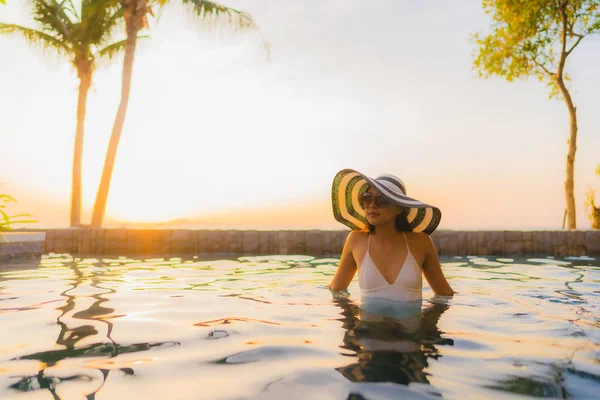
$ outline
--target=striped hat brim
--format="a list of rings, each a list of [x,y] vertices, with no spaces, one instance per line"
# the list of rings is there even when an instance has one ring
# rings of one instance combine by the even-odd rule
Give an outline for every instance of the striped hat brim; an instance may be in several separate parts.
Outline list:
[[[369,187],[373,187],[390,202],[408,209],[407,219],[413,232],[422,232],[430,234],[436,229],[441,220],[441,212],[438,208],[407,196],[395,189],[396,185],[404,185],[396,180],[390,185],[385,176],[380,179],[373,179],[357,171],[350,169],[344,169],[336,174],[332,186],[332,206],[335,219],[353,230],[365,230],[368,226],[365,210],[360,203],[361,196]]]

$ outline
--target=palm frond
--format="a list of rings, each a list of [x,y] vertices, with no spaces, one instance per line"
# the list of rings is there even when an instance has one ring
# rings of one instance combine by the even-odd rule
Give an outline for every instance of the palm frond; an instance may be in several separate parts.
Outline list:
[[[114,31],[124,20],[124,13],[119,0],[88,0],[82,8],[81,21],[78,28],[85,36],[90,43],[100,46],[108,41]]]
[[[5,229],[8,227],[10,227],[10,218],[4,211],[0,210],[0,217],[2,218],[0,221],[0,229]]]
[[[0,194],[0,200],[4,201],[5,202],[16,202],[16,201],[13,197],[6,194]],[[1,207],[2,207],[1,203],[0,206]]]
[[[53,2],[58,6],[61,8],[68,20],[72,22],[76,21],[80,19],[79,13],[74,4],[72,0],[63,0],[59,3],[54,0]]]
[[[61,4],[60,4],[55,0],[29,0],[32,7],[32,13],[33,19],[39,23],[43,31],[50,32],[56,32],[58,36],[66,40],[71,36],[74,22],[70,17]]]
[[[62,54],[69,54],[69,48],[65,46],[65,42],[47,33],[37,30],[13,24],[8,24],[0,23],[0,34],[19,34],[32,44],[37,45],[41,45],[44,49],[57,51]]]
[[[211,26],[215,26],[225,22],[227,26],[237,29],[252,28],[256,28],[256,25],[251,15],[245,12],[210,1],[202,0],[180,0],[185,5],[192,6],[193,9],[199,17],[200,17]]]
[[[120,0],[85,0],[78,4],[72,0],[28,0],[33,18],[39,25],[35,30],[15,25],[0,25],[0,33],[9,33],[18,32],[25,36],[31,43],[43,45],[46,49],[51,48],[67,55],[72,62],[86,60],[92,61],[97,54],[96,49],[101,48],[114,41],[112,33],[123,19],[123,12]]]
[[[97,55],[101,58],[106,58],[111,59],[119,53],[119,52],[124,51],[126,44],[126,39],[113,43],[105,47],[98,51]],[[144,39],[150,37],[143,35],[138,35],[138,39]]]
[[[110,12],[104,21],[104,29],[108,34],[112,34],[112,32],[116,29],[124,28],[122,30],[124,31],[125,24],[124,23],[124,10],[121,5],[120,0],[108,0],[116,4],[110,6],[106,6],[106,9]]]
[[[13,221],[13,219],[17,219],[17,218],[21,219],[17,222],[21,223],[25,221],[21,218],[29,218],[34,217],[30,214],[17,214],[13,215],[7,217],[10,219],[11,219],[11,223],[16,222],[18,221]],[[38,221],[32,220],[29,221],[33,222],[33,221],[37,222]]]
[[[4,211],[0,210],[0,231],[11,230],[11,227],[15,224],[20,224],[35,223],[40,222],[36,219],[26,219],[29,218],[36,218],[29,214],[25,214],[7,215]]]

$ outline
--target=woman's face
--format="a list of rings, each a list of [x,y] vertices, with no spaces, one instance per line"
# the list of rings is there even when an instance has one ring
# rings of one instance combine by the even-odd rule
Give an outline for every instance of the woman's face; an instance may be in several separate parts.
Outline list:
[[[363,194],[362,203],[366,213],[366,217],[369,223],[375,226],[387,223],[394,223],[397,215],[402,211],[402,207],[401,207],[389,202],[383,197],[379,193],[375,188],[371,187]]]

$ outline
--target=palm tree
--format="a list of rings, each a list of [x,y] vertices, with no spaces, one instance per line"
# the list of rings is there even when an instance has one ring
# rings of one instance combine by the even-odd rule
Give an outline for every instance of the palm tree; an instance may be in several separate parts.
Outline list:
[[[106,156],[103,171],[94,206],[91,227],[96,228],[101,227],[105,212],[116,155],[126,116],[131,86],[134,59],[139,30],[148,27],[147,21],[148,15],[153,16],[152,7],[163,7],[173,0],[120,0],[123,8],[127,35],[122,78],[121,101],[116,115]],[[212,25],[220,23],[224,23],[237,29],[257,27],[250,15],[232,8],[209,1],[201,0],[178,0],[183,4],[191,7],[196,16],[201,20]]]
[[[0,23],[0,34],[20,34],[30,42],[67,58],[76,70],[79,81],[77,116],[72,172],[72,184],[70,226],[81,226],[81,177],[85,118],[88,92],[91,86],[97,59],[103,57],[110,58],[125,47],[125,40],[111,42],[113,30],[122,22],[123,11],[118,0],[83,0],[76,6],[72,0],[29,0],[32,18],[37,22],[39,28],[35,29],[13,24]]]

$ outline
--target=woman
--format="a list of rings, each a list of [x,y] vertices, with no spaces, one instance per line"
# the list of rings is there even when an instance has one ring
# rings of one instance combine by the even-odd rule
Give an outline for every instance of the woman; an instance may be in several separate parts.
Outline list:
[[[429,235],[437,228],[441,218],[441,213],[439,209],[406,196],[405,186],[400,179],[392,175],[383,175],[373,179],[354,170],[346,169],[339,172],[334,179],[332,190],[332,199],[334,215],[338,221],[353,229],[345,243],[338,268],[329,288],[335,291],[346,290],[358,270],[361,296],[363,300],[376,299],[413,302],[422,300],[422,275],[424,275],[435,294],[449,296],[454,294],[442,271],[435,247]]]

